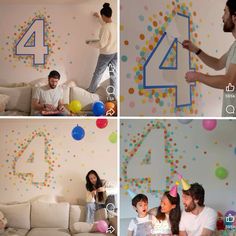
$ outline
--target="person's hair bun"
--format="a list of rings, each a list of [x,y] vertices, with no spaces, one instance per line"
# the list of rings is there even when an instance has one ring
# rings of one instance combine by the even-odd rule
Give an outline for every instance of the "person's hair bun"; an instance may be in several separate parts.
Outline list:
[[[104,2],[103,7],[100,11],[100,14],[105,16],[109,18],[112,16],[112,9],[110,8],[110,4],[109,3],[105,3]]]
[[[108,3],[104,3],[103,6],[105,8],[109,8],[110,6],[110,4]]]

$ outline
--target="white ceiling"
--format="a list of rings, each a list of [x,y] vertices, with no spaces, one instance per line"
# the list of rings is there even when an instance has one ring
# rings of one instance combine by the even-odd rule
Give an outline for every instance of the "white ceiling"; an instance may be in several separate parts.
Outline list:
[[[93,0],[0,0],[0,5],[3,4],[72,4],[81,3],[91,1]]]

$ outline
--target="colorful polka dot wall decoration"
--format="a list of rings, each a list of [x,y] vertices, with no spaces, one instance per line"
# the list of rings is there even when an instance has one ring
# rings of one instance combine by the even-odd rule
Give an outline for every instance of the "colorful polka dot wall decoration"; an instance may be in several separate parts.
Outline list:
[[[150,208],[159,206],[164,191],[168,191],[178,179],[180,173],[189,184],[197,183],[201,184],[205,190],[206,196],[206,200],[215,205],[219,206],[223,212],[231,207],[234,200],[235,190],[234,186],[235,178],[235,165],[236,161],[234,151],[235,146],[233,142],[235,139],[235,122],[228,120],[218,120],[217,128],[208,133],[202,126],[202,120],[193,120],[184,124],[175,119],[122,119],[120,125],[120,130],[121,134],[120,141],[120,184],[121,218],[126,218],[130,217],[134,214],[131,203],[131,191],[135,195],[141,193],[145,194],[148,198]],[[178,187],[178,192],[181,197],[182,189],[182,183]],[[221,199],[228,199],[227,201]]]
[[[56,165],[56,159],[55,152],[52,146],[52,141],[50,138],[50,134],[44,129],[39,129],[33,131],[31,135],[18,143],[16,143],[17,148],[16,148],[13,153],[14,158],[12,162],[12,171],[8,172],[11,177],[14,176],[26,182],[26,183],[31,184],[38,188],[47,187],[51,187],[51,182],[53,178],[53,172],[56,166],[59,167],[59,165]],[[41,145],[42,150],[38,156],[31,144],[37,139],[42,139],[42,147]],[[37,169],[37,164],[42,164],[43,161],[45,168],[43,169],[43,173],[39,173],[42,177],[40,182],[35,181],[36,173],[34,173]]]
[[[131,137],[130,138],[128,146],[125,150],[120,150],[123,154],[121,162],[121,166],[120,179],[121,189],[125,190],[129,189],[134,192],[138,192],[149,193],[156,197],[160,194],[162,194],[168,189],[173,182],[173,178],[177,170],[180,161],[176,161],[173,154],[178,152],[178,149],[176,147],[172,137],[173,133],[168,128],[172,124],[166,124],[162,122],[158,121],[150,120],[141,132]],[[163,133],[164,143],[164,157],[161,157],[169,167],[169,175],[164,177],[165,179],[165,189],[156,188],[152,188],[152,182],[153,180],[148,174],[144,177],[129,177],[128,168],[131,161],[137,160],[137,154],[141,148],[146,148],[143,146],[150,133],[154,130],[159,130]],[[151,158],[159,158],[152,156],[152,150],[148,149],[145,156],[140,162],[140,165],[148,165],[152,164]],[[132,129],[132,126],[129,127]]]
[[[50,14],[48,14],[46,8],[41,9],[43,10],[39,10],[33,13],[32,16],[27,19],[19,25],[14,25],[14,33],[10,35],[7,35],[4,37],[5,43],[4,42],[5,51],[8,51],[8,53],[4,58],[4,60],[12,64],[12,68],[16,68],[18,63],[23,63],[23,65],[29,68],[33,68],[37,71],[41,72],[46,69],[49,69],[56,66],[54,55],[59,51],[61,51],[61,47],[57,46],[60,40],[60,36],[55,34],[57,33],[53,30],[52,21]],[[17,53],[17,46],[26,34],[28,30],[32,27],[35,21],[42,20],[43,22],[43,32],[44,47],[47,47],[47,51],[44,56],[44,62],[39,64],[34,63],[34,55],[26,55],[29,53],[25,53],[25,55],[20,55],[20,53]],[[41,45],[35,45],[35,37],[39,37],[34,33],[27,40],[25,47],[36,47]]]
[[[125,9],[121,9],[121,22],[122,27],[121,32],[121,101],[121,115],[123,110],[125,113],[133,114],[134,111],[136,115],[147,116],[155,116],[178,115],[176,116],[188,115],[193,116],[199,114],[198,106],[201,102],[202,97],[201,88],[199,84],[190,88],[190,90],[192,97],[191,105],[181,106],[176,106],[177,100],[176,102],[177,90],[173,87],[165,87],[161,88],[153,86],[148,87],[146,84],[146,64],[150,59],[150,55],[153,54],[160,43],[163,36],[177,14],[181,14],[189,17],[189,29],[190,39],[197,45],[202,44],[198,39],[197,29],[200,27],[193,21],[197,17],[197,13],[192,7],[192,1],[188,2],[184,1],[166,1],[166,11],[158,11],[158,6],[164,4],[157,1],[155,10],[146,5],[142,10],[140,1],[137,6],[141,11],[137,20],[132,19],[136,25],[135,30],[136,36],[128,37],[131,35],[128,27],[132,27],[125,20],[125,13],[122,13]],[[182,47],[177,40],[169,52],[162,64],[162,68],[175,68],[177,65],[177,47]],[[202,66],[199,61],[195,56],[191,55],[190,64],[197,72]],[[135,47],[136,51],[135,53],[136,57],[135,61],[130,59],[134,57],[128,54],[130,49]],[[144,106],[149,107],[142,113],[136,113],[140,106],[140,102]],[[126,8],[130,7],[132,4],[127,2]],[[127,87],[126,79],[132,86]],[[123,70],[126,74],[126,77],[122,73]],[[145,10],[145,14],[143,14],[141,12]],[[140,31],[137,33],[137,28]]]

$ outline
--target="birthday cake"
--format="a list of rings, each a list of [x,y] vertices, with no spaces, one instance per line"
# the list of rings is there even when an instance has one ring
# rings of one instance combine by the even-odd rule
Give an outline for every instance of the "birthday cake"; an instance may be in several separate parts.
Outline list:
[[[152,235],[172,235],[171,231],[170,226],[167,220],[162,221],[158,220],[157,220],[153,226],[152,232],[151,230]]]

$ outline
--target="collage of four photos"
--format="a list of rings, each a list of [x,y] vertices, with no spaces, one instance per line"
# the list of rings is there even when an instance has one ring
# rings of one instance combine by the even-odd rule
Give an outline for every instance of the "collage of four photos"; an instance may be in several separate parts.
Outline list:
[[[236,0],[40,0],[0,0],[0,145],[1,149],[0,164],[0,236],[103,236],[236,236],[236,118]]]

